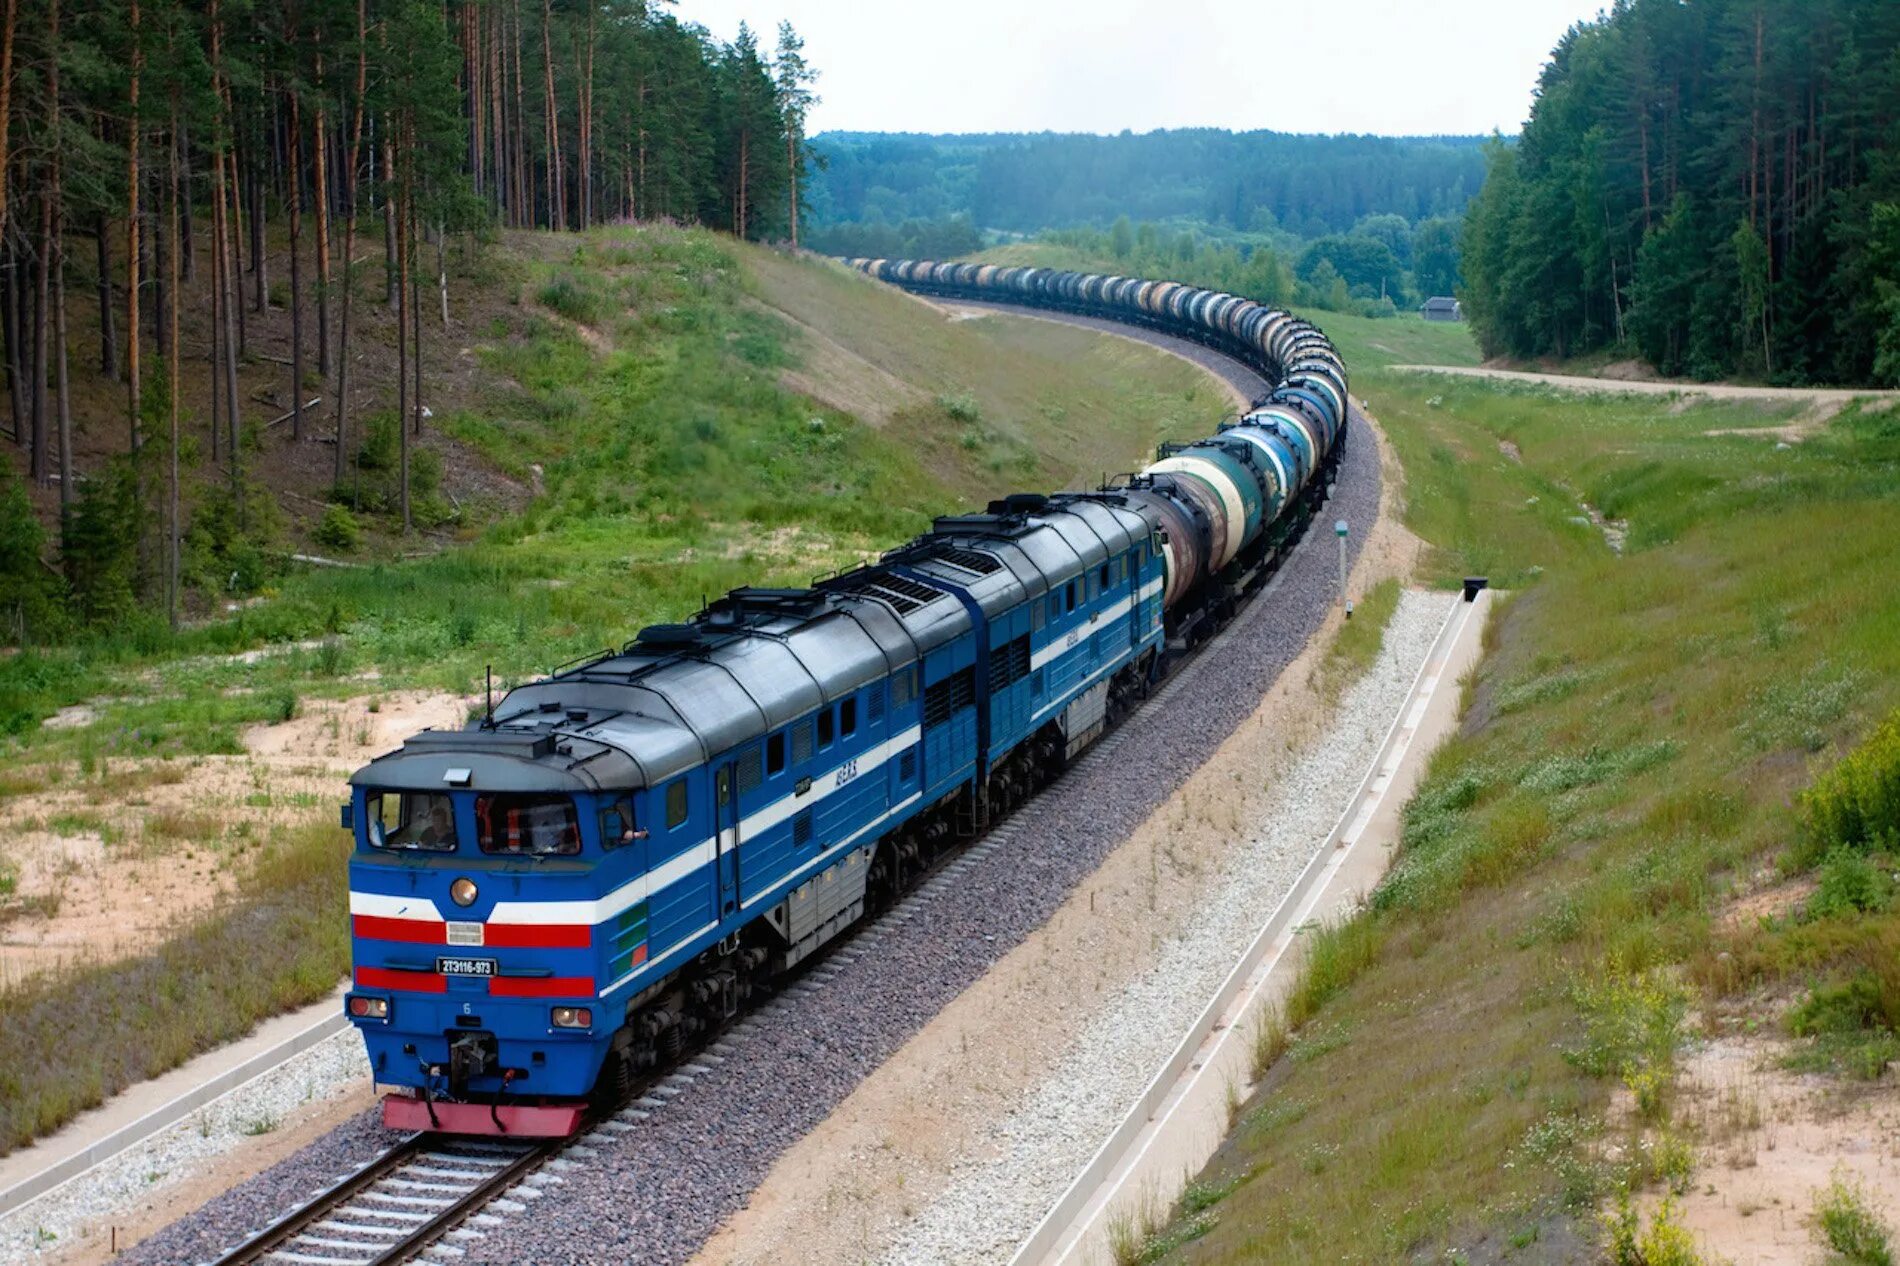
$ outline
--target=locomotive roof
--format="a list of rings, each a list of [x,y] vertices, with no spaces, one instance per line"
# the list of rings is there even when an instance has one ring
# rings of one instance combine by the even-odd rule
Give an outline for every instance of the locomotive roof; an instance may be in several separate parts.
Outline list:
[[[626,645],[513,689],[495,705],[494,715],[459,731],[425,731],[355,773],[354,784],[436,790],[452,785],[492,790],[588,791],[652,786],[883,677],[971,628],[969,614],[950,588],[963,587],[989,613],[1040,594],[1145,536],[1145,523],[1111,494],[1065,494],[1054,498],[1018,497],[993,504],[989,514],[940,519],[932,532],[870,564],[819,581],[809,590],[740,589],[714,602],[687,624],[648,627]]]

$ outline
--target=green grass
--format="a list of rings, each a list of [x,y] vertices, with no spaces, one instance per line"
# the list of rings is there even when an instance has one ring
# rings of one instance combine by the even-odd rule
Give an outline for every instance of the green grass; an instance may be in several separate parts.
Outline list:
[[[1236,1182],[1214,1226],[1171,1256],[1185,1261],[1422,1260],[1523,1240],[1527,1262],[1563,1243],[1612,1247],[1595,1210],[1617,1190],[1687,1185],[1695,1156],[1671,1097],[1675,1056],[1691,1018],[1718,1033],[1757,1014],[1764,993],[1806,999],[1782,1023],[1797,1049],[1843,1078],[1884,1067],[1900,1012],[1900,920],[1886,883],[1813,846],[1798,794],[1900,704],[1900,600],[1890,561],[1900,552],[1900,418],[1848,410],[1821,435],[1793,448],[1705,431],[1785,417],[1784,411],[1409,380],[1375,371],[1358,378],[1406,466],[1407,522],[1433,546],[1429,576],[1443,585],[1476,571],[1517,592],[1498,606],[1461,731],[1437,752],[1405,816],[1400,854],[1357,928],[1368,954],[1303,1010],[1304,1024],[1263,1045],[1279,1057],[1201,1183]],[[1803,875],[1818,867],[1819,907],[1738,929],[1719,915],[1764,870]],[[1583,500],[1630,524],[1627,552],[1618,557],[1577,506]],[[1659,1255],[1682,1247],[1666,1222],[1631,1232]],[[1619,1087],[1637,1100],[1632,1120],[1610,1125],[1606,1108]],[[1893,858],[1859,844],[1874,873],[1891,872]]]
[[[1352,617],[1342,623],[1319,666],[1319,688],[1325,699],[1334,700],[1375,663],[1383,645],[1384,633],[1398,604],[1401,587],[1398,578],[1387,578],[1377,584],[1356,602]]]

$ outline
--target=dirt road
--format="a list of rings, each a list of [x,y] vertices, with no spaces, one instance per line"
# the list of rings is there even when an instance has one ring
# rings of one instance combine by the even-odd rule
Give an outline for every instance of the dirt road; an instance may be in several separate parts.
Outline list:
[[[1900,391],[1833,388],[1788,388],[1717,383],[1628,380],[1484,368],[1402,364],[1389,367],[1397,371],[1445,374],[1535,384],[1582,392],[1701,396],[1712,398],[1796,402],[1806,401],[1840,407],[1858,398],[1889,399],[1900,398]]]

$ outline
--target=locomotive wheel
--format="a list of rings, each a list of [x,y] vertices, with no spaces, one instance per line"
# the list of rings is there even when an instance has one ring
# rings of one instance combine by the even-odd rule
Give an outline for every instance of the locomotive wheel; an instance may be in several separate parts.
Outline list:
[[[634,1083],[634,1073],[630,1062],[621,1052],[609,1052],[604,1062],[591,1099],[596,1112],[604,1115],[618,1109],[631,1097]]]

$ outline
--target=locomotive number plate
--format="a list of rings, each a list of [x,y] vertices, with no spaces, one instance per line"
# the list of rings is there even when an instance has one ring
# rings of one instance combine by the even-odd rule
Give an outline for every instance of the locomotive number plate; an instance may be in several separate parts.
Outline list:
[[[492,959],[459,957],[439,957],[436,961],[436,970],[438,974],[489,977],[496,975],[497,961]]]

